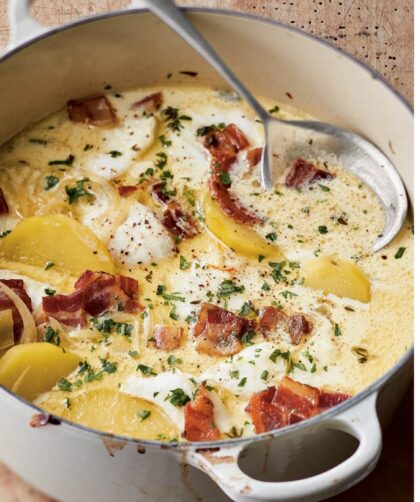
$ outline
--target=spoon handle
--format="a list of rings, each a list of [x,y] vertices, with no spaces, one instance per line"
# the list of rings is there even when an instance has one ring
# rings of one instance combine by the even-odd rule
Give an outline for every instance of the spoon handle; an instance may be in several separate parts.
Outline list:
[[[192,47],[212,66],[222,75],[225,79],[250,105],[259,117],[264,121],[268,116],[266,111],[237,77],[213,49],[172,0],[142,0],[145,6],[178,34]]]

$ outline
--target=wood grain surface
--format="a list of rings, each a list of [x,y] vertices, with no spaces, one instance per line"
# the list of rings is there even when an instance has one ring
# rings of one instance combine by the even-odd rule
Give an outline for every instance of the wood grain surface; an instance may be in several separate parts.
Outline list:
[[[409,0],[298,0],[291,1],[275,0],[178,0],[179,5],[230,9],[280,21],[324,39],[353,55],[379,72],[412,104],[413,98],[413,2]],[[409,502],[413,499],[413,393],[411,389],[392,423],[385,433],[383,454],[377,467],[364,481],[344,494],[333,498],[334,502],[368,501],[373,502]],[[61,24],[85,16],[119,9],[129,5],[129,0],[35,0],[31,6],[35,17],[47,25]],[[7,467],[0,464],[0,502],[52,502],[47,498],[35,491],[11,472]],[[7,0],[0,0],[0,50],[5,48],[8,39]]]

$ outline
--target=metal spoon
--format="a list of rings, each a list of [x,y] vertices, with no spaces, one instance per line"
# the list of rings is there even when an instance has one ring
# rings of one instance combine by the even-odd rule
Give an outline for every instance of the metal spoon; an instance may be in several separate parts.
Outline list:
[[[178,34],[224,77],[227,82],[247,101],[259,117],[264,126],[266,141],[261,164],[261,178],[263,186],[267,191],[272,189],[272,175],[280,173],[296,155],[300,155],[312,145],[316,146],[317,150],[334,154],[342,166],[353,173],[369,186],[376,194],[383,206],[385,215],[385,225],[373,248],[374,252],[378,251],[392,240],[400,230],[405,220],[408,204],[405,189],[401,179],[393,164],[376,146],[356,133],[325,123],[313,121],[288,121],[277,119],[270,115],[211,47],[172,0],[143,0],[143,4]]]

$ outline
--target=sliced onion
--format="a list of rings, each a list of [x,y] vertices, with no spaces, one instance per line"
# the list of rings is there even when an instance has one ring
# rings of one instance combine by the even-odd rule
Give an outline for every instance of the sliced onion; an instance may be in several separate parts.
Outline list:
[[[37,342],[37,332],[35,322],[33,317],[30,311],[26,305],[20,297],[10,288],[0,281],[0,291],[4,292],[7,296],[15,305],[22,319],[23,323],[23,330],[19,342],[20,344],[28,343]]]

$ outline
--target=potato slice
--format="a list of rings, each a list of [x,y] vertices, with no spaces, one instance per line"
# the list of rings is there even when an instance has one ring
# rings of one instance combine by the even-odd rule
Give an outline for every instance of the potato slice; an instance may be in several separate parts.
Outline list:
[[[105,246],[89,229],[71,218],[59,214],[31,217],[23,221],[8,235],[0,241],[0,260],[7,262],[8,266],[21,273],[30,273],[32,267],[42,268],[44,279],[49,277],[49,269],[53,280],[56,273],[78,277],[87,269],[114,273],[115,269],[112,259]]]
[[[113,389],[103,388],[96,388],[74,396],[69,393],[70,406],[65,407],[62,392],[51,392],[46,400],[39,404],[51,413],[92,428],[116,434],[146,439],[155,439],[162,434],[168,439],[178,436],[178,431],[172,423],[162,412],[158,407],[142,399],[129,396]]]
[[[281,255],[281,251],[277,246],[270,244],[262,237],[249,227],[237,223],[222,212],[209,193],[207,192],[203,198],[202,209],[207,229],[216,237],[227,246],[237,253],[246,257],[257,258],[260,254],[269,257],[277,257]]]
[[[320,257],[305,263],[302,268],[302,275],[304,278],[304,285],[310,288],[322,290],[326,294],[331,293],[339,297],[346,297],[366,303],[370,301],[370,283],[368,278],[362,269],[352,262],[338,259],[331,257]]]
[[[12,312],[11,308],[6,310],[0,311],[0,355],[4,350],[9,348],[14,345],[13,319]]]
[[[66,376],[70,373],[75,370],[79,362],[79,358],[71,353],[65,352],[59,347],[46,342],[17,345],[8,350],[0,360],[0,384],[13,391],[17,394],[29,400],[33,400],[41,394],[51,389],[57,382],[61,378]]]

